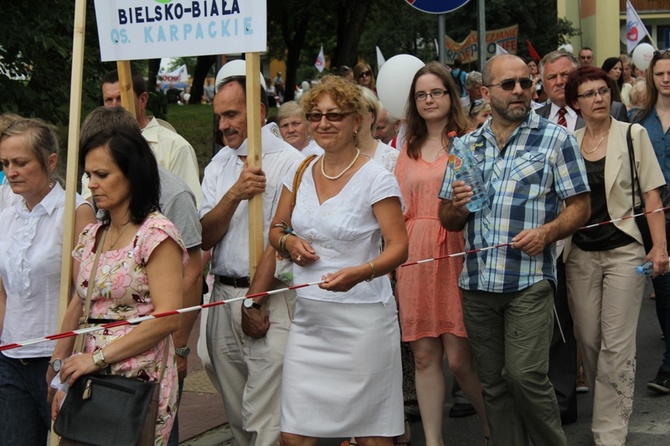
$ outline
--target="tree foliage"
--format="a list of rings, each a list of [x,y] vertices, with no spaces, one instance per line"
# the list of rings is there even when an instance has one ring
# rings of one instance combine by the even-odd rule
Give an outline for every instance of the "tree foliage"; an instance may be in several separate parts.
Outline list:
[[[362,58],[376,68],[376,45],[387,59],[397,54],[412,54],[425,61],[434,60],[437,56],[436,42],[438,31],[438,16],[421,12],[401,0],[377,0],[372,2],[357,0],[312,0],[307,8],[304,2],[296,0],[287,0],[280,2],[268,2],[268,41],[270,58],[287,61],[286,85],[299,84],[301,80],[317,78],[319,74],[313,65],[321,45],[331,66],[353,65]],[[486,0],[485,23],[488,30],[519,24],[518,55],[528,56],[528,49],[525,42],[528,38],[539,53],[544,54],[555,49],[569,37],[578,33],[566,19],[557,19],[556,1],[536,0]],[[460,9],[445,16],[446,34],[457,41],[464,39],[471,30],[476,30],[478,25],[478,2],[473,0]]]
[[[322,45],[331,66],[353,65],[362,58],[376,68],[375,46],[379,46],[386,58],[403,53],[412,54],[426,61],[436,59],[434,42],[437,37],[437,16],[417,11],[402,0],[281,0],[268,0],[268,56],[287,62],[287,70],[284,74],[286,85],[293,85],[320,76],[313,64]],[[65,124],[68,118],[69,106],[74,4],[73,0],[52,0],[48,2],[33,0],[3,2],[3,23],[0,27],[0,69],[10,76],[0,74],[0,112],[9,111],[23,115],[40,117],[57,124]],[[486,28],[493,29],[519,23],[519,55],[528,55],[525,40],[529,38],[540,54],[545,54],[564,42],[563,37],[577,33],[568,21],[556,18],[556,0],[486,0]],[[87,0],[87,13],[83,97],[85,111],[100,103],[99,79],[104,72],[115,67],[115,63],[103,64],[100,59],[93,0]],[[477,1],[473,0],[458,10],[446,15],[446,29],[448,36],[460,41],[472,30],[477,28]],[[189,70],[195,76],[191,98],[193,102],[199,101],[203,82],[214,61],[213,55],[189,59]],[[159,66],[159,60],[133,62],[133,68],[148,76],[152,86]],[[289,88],[287,97],[292,98],[293,89]]]
[[[0,63],[9,76],[0,75],[0,112],[12,112],[23,116],[38,117],[56,124],[67,124],[69,112],[74,15],[74,2],[70,0],[53,0],[49,2],[40,2],[36,0],[24,0],[3,3],[3,23],[0,27]],[[92,0],[87,5],[83,86],[84,107],[90,108],[99,103],[100,92],[99,81],[101,74],[111,66],[100,63],[98,39]]]
[[[544,0],[526,0],[522,1],[508,0],[486,0],[485,23],[487,30],[496,29],[518,24],[519,28],[517,54],[524,57],[530,55],[525,40],[529,40],[541,56],[558,48],[558,44],[565,43],[565,37],[577,35],[578,31],[573,28],[570,21],[557,18],[557,2]],[[478,1],[472,0],[458,10],[446,15],[446,26],[447,34],[458,42],[464,39],[471,30],[476,30],[478,23]]]

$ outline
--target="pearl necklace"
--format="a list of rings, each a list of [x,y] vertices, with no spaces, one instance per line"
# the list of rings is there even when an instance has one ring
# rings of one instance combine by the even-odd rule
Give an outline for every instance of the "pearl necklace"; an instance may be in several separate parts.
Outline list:
[[[332,180],[336,180],[342,177],[347,171],[351,169],[359,157],[361,152],[357,147],[357,154],[349,165],[337,175],[335,176],[329,176],[325,173],[324,166],[325,154],[322,156],[320,165],[321,167],[321,172],[323,176],[327,179]]]
[[[590,151],[583,148],[581,148],[582,152],[585,154],[591,154],[595,152],[600,146],[600,145],[609,132],[609,129],[608,132],[605,133],[598,142],[596,146],[592,149]],[[582,142],[582,146],[584,143],[584,139]]]

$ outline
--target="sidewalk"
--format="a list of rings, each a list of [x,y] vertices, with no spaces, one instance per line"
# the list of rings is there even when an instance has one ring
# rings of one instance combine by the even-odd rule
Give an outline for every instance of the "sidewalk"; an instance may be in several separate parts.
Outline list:
[[[191,353],[188,358],[188,374],[184,382],[184,387],[179,410],[180,445],[189,446],[210,446],[227,444],[227,439],[232,440],[232,435],[227,428],[227,420],[222,400],[215,388],[210,381],[197,353],[197,344],[200,328],[200,318],[198,318],[191,333],[188,345],[191,349]],[[211,431],[215,431],[217,435],[211,435],[219,442],[199,442],[195,443],[191,440]]]
[[[637,334],[637,376],[635,388],[634,410],[630,422],[629,434],[626,444],[630,446],[670,445],[670,396],[662,396],[646,389],[646,381],[654,376],[664,348],[655,314],[654,301],[644,297]],[[189,355],[189,375],[186,382],[180,416],[181,446],[236,446],[226,422],[222,401],[209,381],[196,354]],[[448,418],[448,410],[452,402],[450,394],[447,394],[447,404],[444,412],[443,433],[445,444],[452,446],[477,446],[483,443],[481,428],[476,416],[461,418]],[[592,392],[578,396],[579,415],[576,423],[564,426],[569,446],[593,446],[590,428],[592,413]],[[425,445],[421,422],[415,420],[411,425],[413,446]],[[317,446],[339,446],[343,439],[330,439],[317,441]],[[195,327],[189,345],[195,353],[199,326]],[[447,371],[446,382],[451,383],[451,374]]]

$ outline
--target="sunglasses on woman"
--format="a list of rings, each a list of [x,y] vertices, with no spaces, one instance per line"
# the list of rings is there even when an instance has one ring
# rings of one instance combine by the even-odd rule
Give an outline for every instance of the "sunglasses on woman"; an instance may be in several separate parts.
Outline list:
[[[348,112],[330,112],[326,113],[316,112],[307,113],[306,117],[308,121],[316,123],[321,121],[325,115],[327,121],[332,122],[339,122],[343,120],[346,116],[353,113],[352,111]]]
[[[371,72],[370,70],[366,70],[368,71],[361,72],[358,76],[359,79],[365,77],[369,77],[371,76]]]

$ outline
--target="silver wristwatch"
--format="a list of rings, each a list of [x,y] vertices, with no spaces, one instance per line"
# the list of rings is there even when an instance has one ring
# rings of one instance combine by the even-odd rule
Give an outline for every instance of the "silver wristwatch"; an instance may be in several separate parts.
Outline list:
[[[190,353],[190,348],[187,346],[183,347],[175,347],[175,354],[181,357],[187,357]]]

